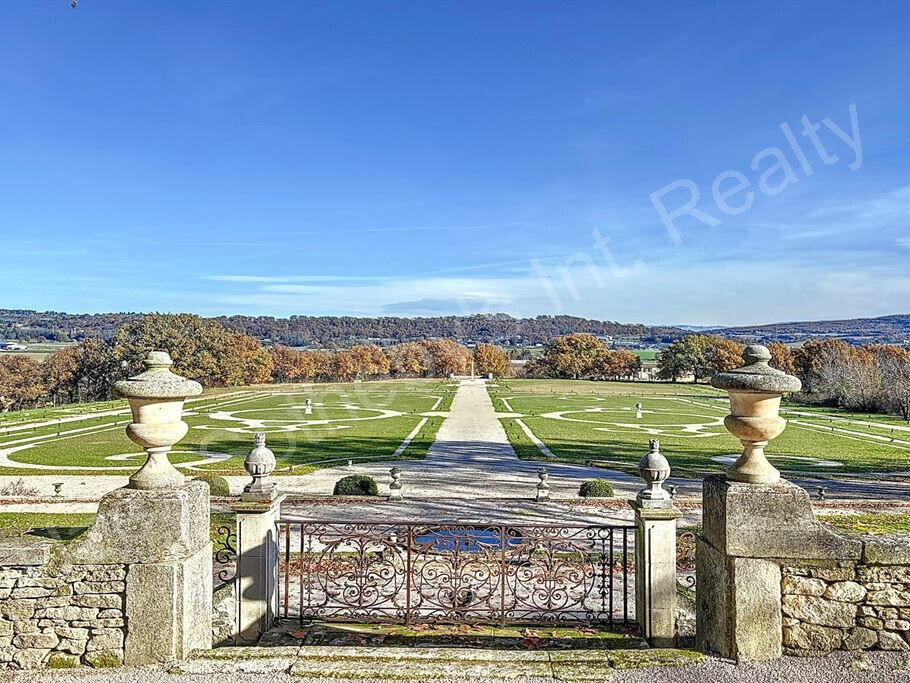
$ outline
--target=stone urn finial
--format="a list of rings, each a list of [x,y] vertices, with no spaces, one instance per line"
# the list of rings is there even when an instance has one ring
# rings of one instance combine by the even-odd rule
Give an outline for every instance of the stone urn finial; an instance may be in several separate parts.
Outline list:
[[[751,345],[744,350],[744,366],[727,372],[716,374],[711,381],[712,386],[725,390],[729,393],[731,413],[724,420],[724,427],[743,444],[744,449],[738,460],[727,470],[727,478],[733,481],[758,484],[771,484],[780,481],[780,472],[767,461],[764,450],[768,442],[781,434],[786,426],[786,421],[778,415],[782,394],[799,391],[802,385],[799,379],[769,366],[772,354],[765,346]]]
[[[536,501],[541,502],[545,502],[550,500],[550,486],[548,483],[548,470],[544,467],[540,467],[537,472],[539,482],[537,486],[536,497]]]
[[[117,382],[114,387],[115,393],[129,401],[133,420],[126,428],[127,436],[144,449],[148,457],[142,467],[130,477],[128,487],[143,490],[176,488],[184,483],[185,477],[173,467],[167,456],[172,447],[186,435],[189,426],[181,420],[185,398],[201,394],[202,388],[199,383],[182,377],[171,372],[172,361],[168,353],[161,351],[151,351],[145,359],[146,371],[128,379]]]
[[[402,472],[399,467],[395,466],[390,469],[390,475],[391,479],[390,488],[390,500],[401,500],[403,499],[401,478]]]
[[[637,494],[638,500],[661,501],[671,500],[670,494],[661,487],[670,475],[671,469],[666,457],[661,454],[659,448],[659,440],[652,438],[649,442],[649,451],[640,461],[638,467],[639,474],[648,486]]]
[[[245,501],[257,501],[274,499],[277,487],[275,483],[271,481],[270,476],[276,465],[276,460],[274,454],[266,445],[266,438],[264,433],[256,433],[254,439],[254,447],[246,456],[244,462],[244,468],[252,476],[252,481],[244,487],[241,499]]]

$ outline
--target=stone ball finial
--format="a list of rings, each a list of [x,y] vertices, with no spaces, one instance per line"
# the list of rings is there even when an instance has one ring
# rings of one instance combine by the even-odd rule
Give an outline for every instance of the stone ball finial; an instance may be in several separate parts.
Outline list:
[[[150,369],[164,367],[170,367],[174,364],[167,351],[150,351],[144,360],[145,366]]]
[[[745,365],[750,365],[763,362],[767,363],[771,360],[772,356],[769,349],[762,345],[754,344],[756,345],[750,345],[745,348],[743,355]]]
[[[269,479],[276,466],[276,460],[274,454],[265,444],[265,433],[256,433],[254,439],[254,447],[247,455],[244,461],[244,468],[252,476],[252,481],[244,487],[242,499],[253,500],[272,499],[276,492],[276,485]]]
[[[671,469],[666,457],[661,454],[659,448],[659,440],[652,438],[649,442],[649,451],[640,461],[638,467],[639,474],[648,486],[639,492],[637,496],[639,500],[658,501],[665,501],[670,499],[670,494],[662,488],[662,484],[669,477]]]

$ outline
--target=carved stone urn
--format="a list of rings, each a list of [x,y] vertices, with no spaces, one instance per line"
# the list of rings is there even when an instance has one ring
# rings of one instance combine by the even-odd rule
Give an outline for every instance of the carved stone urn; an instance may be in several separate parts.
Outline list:
[[[146,371],[136,376],[117,382],[114,387],[116,394],[129,400],[133,422],[126,427],[127,436],[146,451],[147,459],[141,468],[129,478],[128,488],[147,490],[176,488],[183,485],[185,477],[173,467],[167,456],[172,447],[186,435],[189,426],[181,420],[185,398],[201,394],[202,388],[199,383],[182,377],[171,372],[172,361],[168,353],[161,351],[151,351],[145,359]]]
[[[659,440],[653,439],[649,441],[649,451],[640,461],[638,467],[639,474],[648,486],[640,491],[637,496],[639,500],[663,501],[670,500],[671,496],[662,486],[669,476],[671,471],[670,465],[665,456],[659,452]]]
[[[758,484],[772,484],[780,481],[780,473],[766,458],[764,449],[768,442],[781,434],[785,429],[786,421],[778,415],[782,394],[799,391],[802,385],[799,379],[769,366],[771,355],[766,347],[759,345],[750,345],[745,349],[744,356],[745,365],[732,371],[716,374],[711,381],[712,386],[725,390],[729,393],[731,414],[724,419],[724,427],[742,443],[744,450],[738,459],[727,471],[727,478],[733,481]]]
[[[276,460],[273,452],[267,447],[264,433],[257,433],[254,438],[254,447],[244,459],[244,468],[252,476],[252,481],[246,485],[241,496],[242,500],[258,501],[275,497],[277,487],[270,477],[276,466]]]

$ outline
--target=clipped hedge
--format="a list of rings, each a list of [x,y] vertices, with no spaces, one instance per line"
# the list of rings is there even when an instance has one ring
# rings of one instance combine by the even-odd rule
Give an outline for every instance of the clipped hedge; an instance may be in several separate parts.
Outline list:
[[[378,496],[378,484],[373,478],[367,475],[349,475],[337,481],[334,487],[333,495],[346,496]]]
[[[207,482],[210,488],[210,495],[214,497],[227,497],[231,495],[229,484],[225,478],[219,475],[212,473],[201,473],[192,477],[193,480],[199,480]]]
[[[579,492],[579,496],[585,498],[612,498],[615,494],[612,486],[607,480],[601,479],[586,480],[580,485]]]

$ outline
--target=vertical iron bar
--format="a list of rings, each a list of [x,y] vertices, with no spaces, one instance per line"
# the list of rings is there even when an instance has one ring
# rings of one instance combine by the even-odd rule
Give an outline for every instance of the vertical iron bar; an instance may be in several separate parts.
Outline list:
[[[406,588],[406,601],[405,624],[410,626],[411,622],[411,592],[412,570],[412,527],[409,523],[406,527],[406,542],[407,546],[406,555],[406,574],[405,578]]]
[[[600,596],[601,600],[600,608],[601,618],[606,609],[606,576],[607,572],[606,559],[607,561],[605,542],[605,538],[601,529],[600,538],[601,544],[600,551]]]
[[[624,625],[628,625],[628,559],[627,555],[628,549],[628,529],[624,527],[623,530],[623,621]]]
[[[304,563],[304,542],[303,523],[300,526],[299,560],[299,576],[300,580],[299,593],[299,612],[301,624],[303,620],[304,611],[303,607],[304,603],[304,587],[303,583]],[[309,580],[310,572],[309,559],[308,555],[306,559],[307,581],[307,590],[309,590]]]
[[[284,523],[285,535],[285,560],[284,583],[284,593],[283,597],[284,617],[288,617],[289,576],[290,570],[289,558],[290,552],[290,523]]]
[[[610,543],[609,550],[609,624],[613,626],[614,618],[614,599],[613,595],[614,589],[614,541],[615,543],[614,534],[615,529],[611,527],[609,538]]]
[[[501,550],[500,554],[501,564],[500,568],[501,572],[500,589],[501,593],[500,598],[500,624],[504,627],[506,623],[505,598],[506,584],[506,557],[505,553],[506,535],[506,528],[503,524],[500,528],[500,542]]]

